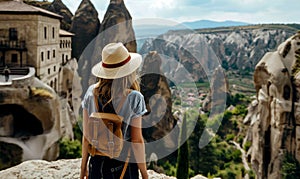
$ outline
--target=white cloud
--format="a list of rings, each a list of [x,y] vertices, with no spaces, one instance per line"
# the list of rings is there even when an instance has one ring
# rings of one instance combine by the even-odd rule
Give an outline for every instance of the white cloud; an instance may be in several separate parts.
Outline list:
[[[270,23],[274,22],[283,23],[287,22],[300,23],[299,15],[300,17],[300,5],[299,0],[241,0],[181,0],[124,0],[125,3],[133,19],[157,18],[173,20],[179,22],[185,21],[200,20],[204,19],[221,21],[226,20],[232,20],[253,23]],[[103,19],[104,14],[108,6],[109,0],[91,0],[95,7],[98,11],[100,20]],[[74,13],[82,0],[62,0],[70,9]]]
[[[150,8],[157,9],[174,9],[176,6],[176,4],[174,0],[153,0],[149,2],[152,2],[150,6]]]

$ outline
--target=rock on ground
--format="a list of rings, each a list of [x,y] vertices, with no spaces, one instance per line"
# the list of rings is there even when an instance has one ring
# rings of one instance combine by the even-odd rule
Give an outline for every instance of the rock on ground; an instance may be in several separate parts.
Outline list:
[[[63,178],[66,179],[70,179],[79,178],[80,174],[80,167],[81,159],[61,159],[63,160],[59,160],[51,162],[50,162],[43,160],[36,160],[26,161],[14,167],[1,171],[0,172],[0,178],[11,179],[27,178],[25,179],[36,178],[59,179]],[[170,177],[163,174],[156,173],[156,172],[152,170],[148,170],[149,178],[150,179],[177,179],[174,177]]]

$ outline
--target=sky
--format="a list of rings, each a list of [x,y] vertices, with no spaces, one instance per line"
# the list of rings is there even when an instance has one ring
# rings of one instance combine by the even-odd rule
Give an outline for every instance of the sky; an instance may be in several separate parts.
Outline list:
[[[205,20],[221,21],[230,20],[251,23],[251,24],[274,23],[300,23],[300,4],[299,0],[124,0],[126,6],[132,16],[133,20],[137,20],[153,18],[164,19],[179,23],[188,21]],[[102,21],[103,17],[108,6],[109,0],[91,0],[98,12],[100,21]],[[63,2],[72,12],[74,14],[82,0],[62,0]]]

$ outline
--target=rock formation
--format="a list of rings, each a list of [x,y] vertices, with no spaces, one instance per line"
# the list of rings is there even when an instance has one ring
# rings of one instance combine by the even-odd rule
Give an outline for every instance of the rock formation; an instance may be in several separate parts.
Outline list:
[[[72,18],[73,16],[72,12],[68,9],[62,1],[63,0],[54,0],[53,2],[43,1],[25,0],[23,0],[24,3],[41,8],[42,8],[60,15],[63,17],[60,28],[65,30],[68,31],[70,30]]]
[[[125,5],[123,0],[110,0],[110,3],[105,14],[99,33],[103,33],[103,39],[102,44],[105,45],[112,42],[122,42],[128,50],[130,52],[136,52],[137,50],[136,44],[135,35],[132,25],[132,18],[130,14]]]
[[[98,13],[94,6],[91,2],[90,0],[82,0],[82,1],[75,13],[74,17],[73,17],[71,26],[70,31],[76,35],[72,38],[72,56],[80,61],[78,62],[85,61],[83,60],[79,60],[83,51],[93,39],[97,36],[100,26],[100,22],[98,17]],[[84,59],[88,61],[90,59]]]
[[[1,122],[1,134],[0,138],[1,144],[1,168],[9,167],[13,160],[16,159],[13,164],[16,164],[29,159],[40,159],[53,160],[57,158],[59,150],[57,141],[59,140],[63,131],[61,130],[60,107],[59,98],[53,90],[53,89],[44,84],[36,78],[33,78],[22,86],[12,88],[11,86],[5,87],[1,87],[1,98],[0,102],[1,114],[0,120]],[[15,146],[20,149],[19,156],[13,156],[12,147],[16,148]]]
[[[17,166],[1,171],[0,172],[0,178],[18,179],[19,178],[75,178],[79,178],[80,174],[80,169],[81,159],[72,159],[70,160],[60,160],[52,162],[48,162],[43,160],[35,160],[23,162],[23,163]],[[159,178],[168,179],[176,179],[175,177],[165,176],[167,175],[157,173],[152,170],[148,170],[149,179],[155,179]],[[199,177],[195,177],[195,179],[207,179],[204,177],[200,177],[202,178]]]
[[[162,60],[158,53],[154,51],[148,53],[144,60],[142,68],[141,81],[141,91],[145,98],[145,100],[149,114],[143,118],[143,125],[148,128],[143,129],[145,139],[149,142],[157,140],[163,138],[173,130],[177,122],[173,116],[172,111],[172,98],[171,93],[167,79],[161,71]],[[178,145],[177,144],[178,136],[172,136],[175,138],[171,138],[166,141],[165,142],[163,147],[168,148],[172,148]],[[157,146],[158,148],[162,146]]]
[[[261,25],[259,26],[243,27],[232,30],[232,28],[208,29],[199,30],[171,31],[159,36],[154,40],[151,39],[146,41],[139,52],[142,54],[152,50],[156,50],[161,54],[166,54],[172,58],[179,59],[179,55],[178,51],[181,47],[189,50],[191,47],[196,48],[199,43],[199,38],[203,39],[212,50],[215,56],[219,59],[220,63],[225,70],[237,71],[242,74],[246,74],[252,72],[258,62],[266,52],[275,50],[276,47],[293,34],[297,32],[297,30],[287,26],[286,27],[282,26],[275,28]],[[195,79],[203,78],[207,78],[203,70],[199,70],[201,67],[195,66],[195,58],[192,58],[185,53],[186,58],[182,64],[188,69],[194,69],[190,71]],[[212,55],[211,53],[205,53],[206,50],[199,51],[204,59],[210,59]],[[173,73],[178,74],[181,69],[179,68],[173,68]],[[196,55],[193,52],[192,55],[198,59],[202,59],[200,55]],[[210,64],[214,67],[209,69],[214,70],[217,66]],[[202,69],[206,67],[201,63]],[[188,39],[190,40],[183,40]]]
[[[63,29],[67,31],[69,31],[71,26],[73,14],[72,13],[66,6],[62,1],[63,0],[55,0],[47,7],[47,11],[48,10],[55,13],[60,15],[64,17],[63,18],[61,22],[61,29]]]
[[[300,63],[300,34],[299,32],[289,38],[277,48],[277,51],[266,53],[256,66],[254,74],[254,81],[257,94],[257,99],[251,104],[248,115],[245,119],[245,122],[250,124],[247,140],[251,141],[252,145],[248,153],[253,168],[259,178],[282,178],[281,174],[282,162],[287,152],[292,155],[300,162],[300,117],[299,112],[300,92],[299,85],[300,75],[299,71]]]
[[[60,68],[61,77],[59,85],[61,90],[59,95],[60,97],[61,107],[61,111],[60,109],[61,114],[62,124],[66,124],[65,125],[61,125],[63,131],[65,131],[66,132],[62,135],[66,137],[68,133],[71,140],[75,137],[73,135],[69,135],[73,133],[73,127],[76,123],[78,119],[79,115],[79,111],[81,106],[81,100],[80,96],[82,95],[82,88],[80,82],[80,78],[77,72],[78,68],[77,60],[74,58],[70,60]]]
[[[13,80],[11,85],[1,84],[0,93],[0,153],[0,169],[6,168],[17,164],[23,161],[35,159],[56,160],[59,154],[59,140],[63,137],[73,138],[73,127],[76,122],[81,101],[80,96],[82,92],[78,76],[76,72],[77,68],[77,63],[76,59],[71,59],[66,65],[61,67],[60,83],[59,85],[62,92],[59,95],[50,87],[34,77],[35,71],[32,67],[29,74],[23,78],[19,79]]]
[[[208,45],[205,38],[202,36],[189,31],[185,33],[180,33],[170,32],[157,37],[156,39],[145,42],[139,53],[146,54],[150,51],[155,51],[162,56],[164,56],[162,70],[165,75],[170,78],[176,83],[189,82],[197,82],[207,78],[212,75],[214,71],[219,65],[219,60],[215,54],[212,50]]]
[[[220,66],[216,68],[214,73],[210,82],[211,84],[209,92],[203,103],[201,110],[205,112],[211,112],[211,114],[219,114],[223,112],[226,106],[226,101],[230,95],[228,82],[223,70],[224,69]]]
[[[113,42],[122,42],[130,52],[136,52],[136,48],[135,35],[132,25],[132,20],[131,16],[122,0],[114,1],[116,0],[111,0],[106,12],[100,28],[98,36],[94,40],[84,51],[81,56],[79,60],[79,65],[82,66],[82,71],[80,72],[82,79],[82,84],[84,92],[87,89],[88,85],[94,83],[95,79],[90,72],[92,67],[101,60],[101,56],[102,48],[107,44]]]

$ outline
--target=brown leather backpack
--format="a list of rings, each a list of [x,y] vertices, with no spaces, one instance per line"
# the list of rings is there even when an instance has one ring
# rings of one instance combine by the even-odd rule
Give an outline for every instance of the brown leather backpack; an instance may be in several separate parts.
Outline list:
[[[90,115],[88,122],[87,138],[89,142],[89,146],[88,151],[91,156],[97,155],[106,156],[110,158],[118,158],[123,148],[123,142],[122,125],[123,117],[116,114],[111,113],[95,112]],[[126,96],[121,99],[121,101],[116,109],[116,113],[119,112],[125,100]],[[99,107],[97,98],[95,95],[94,98],[95,104],[97,111],[99,111]]]

